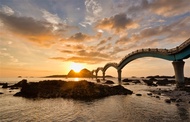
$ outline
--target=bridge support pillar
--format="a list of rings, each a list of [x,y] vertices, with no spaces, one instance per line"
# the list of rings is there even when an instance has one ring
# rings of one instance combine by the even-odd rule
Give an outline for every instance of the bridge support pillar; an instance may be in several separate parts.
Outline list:
[[[180,88],[185,86],[184,75],[184,66],[185,62],[182,60],[180,61],[174,61],[172,62],[174,69],[175,73],[175,77],[176,83],[177,88]]]
[[[120,86],[122,82],[121,81],[121,76],[122,70],[120,69],[117,70],[118,74],[118,80]]]
[[[103,70],[103,80],[105,80],[105,72]]]
[[[96,81],[98,77],[98,73],[96,71]]]

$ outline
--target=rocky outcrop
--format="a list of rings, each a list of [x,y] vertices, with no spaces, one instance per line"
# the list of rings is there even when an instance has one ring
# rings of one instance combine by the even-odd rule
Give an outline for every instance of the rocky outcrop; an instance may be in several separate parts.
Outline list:
[[[90,71],[87,69],[83,69],[79,72],[78,73],[73,70],[70,70],[68,74],[67,73],[67,77],[92,77],[93,76],[91,72],[92,71]]]
[[[110,80],[108,80],[103,84],[114,84],[114,82]]]
[[[70,81],[70,82],[58,80],[53,80],[55,81],[50,80],[49,81],[45,81],[35,82],[28,83],[23,86],[20,92],[15,94],[14,96],[21,96],[29,98],[55,98],[59,97],[66,98],[70,98],[84,100],[88,100],[100,98],[112,95],[123,95],[132,94],[133,92],[127,89],[120,85],[116,86],[110,86],[92,83],[93,82],[83,81],[76,82]]]

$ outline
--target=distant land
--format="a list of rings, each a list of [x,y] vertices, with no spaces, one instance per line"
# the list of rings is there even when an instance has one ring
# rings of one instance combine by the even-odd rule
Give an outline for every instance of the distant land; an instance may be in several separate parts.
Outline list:
[[[46,76],[43,78],[77,78],[75,77],[80,78],[88,78],[95,77],[95,75],[92,75],[91,71],[85,68],[83,69],[79,72],[75,72],[74,70],[70,70],[68,74],[66,75],[54,75]],[[106,75],[106,77],[112,77],[114,76]],[[101,78],[103,76],[98,76],[98,78]]]

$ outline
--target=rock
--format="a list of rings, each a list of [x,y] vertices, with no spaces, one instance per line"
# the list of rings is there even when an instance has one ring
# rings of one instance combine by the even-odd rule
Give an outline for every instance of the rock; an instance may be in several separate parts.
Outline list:
[[[178,104],[176,104],[176,106],[181,106]]]
[[[135,80],[131,82],[137,84],[138,83],[142,83],[138,80]]]
[[[156,98],[161,98],[158,96],[156,96]]]
[[[98,82],[96,83],[100,83],[101,82],[100,79],[95,80]]]
[[[114,82],[110,80],[108,80],[103,84],[114,84]]]
[[[178,98],[180,99],[176,99],[176,102],[182,102],[182,99]]]
[[[153,82],[154,81],[148,80],[143,80],[148,86],[152,86]]]
[[[147,93],[147,95],[152,96],[152,93]]]
[[[142,94],[136,94],[136,96],[142,96]]]
[[[8,83],[4,83],[6,84],[3,84],[2,88],[8,88]]]
[[[123,95],[132,94],[133,92],[127,89],[120,85],[115,86],[111,86],[99,84],[94,83],[86,81],[80,81],[76,82],[72,81],[66,82],[68,81],[54,80],[45,80],[47,81],[33,82],[27,83],[26,85],[22,87],[20,92],[17,93],[13,96],[20,96],[30,98],[38,98],[36,97],[43,98],[58,98],[56,97],[68,98],[84,100],[88,100],[100,98],[113,95]]]
[[[167,103],[171,103],[171,100],[169,99],[165,99],[166,104]]]
[[[132,82],[132,80],[130,80],[127,78],[126,78],[121,81],[123,82]]]
[[[159,91],[158,95],[162,95],[161,94]]]
[[[0,94],[3,94],[3,92],[0,92]]]
[[[190,105],[190,100],[189,103]]]
[[[22,79],[21,81],[9,87],[13,87],[13,89],[15,89],[19,87],[21,87],[27,84],[27,79]]]
[[[176,101],[176,98],[170,98],[171,101],[174,102]]]

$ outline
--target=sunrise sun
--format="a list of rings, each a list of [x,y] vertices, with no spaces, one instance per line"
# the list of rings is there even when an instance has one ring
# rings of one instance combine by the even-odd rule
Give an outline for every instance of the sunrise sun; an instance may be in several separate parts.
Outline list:
[[[71,63],[71,64],[70,68],[76,72],[81,72],[79,71],[85,67],[81,64],[75,63]]]

